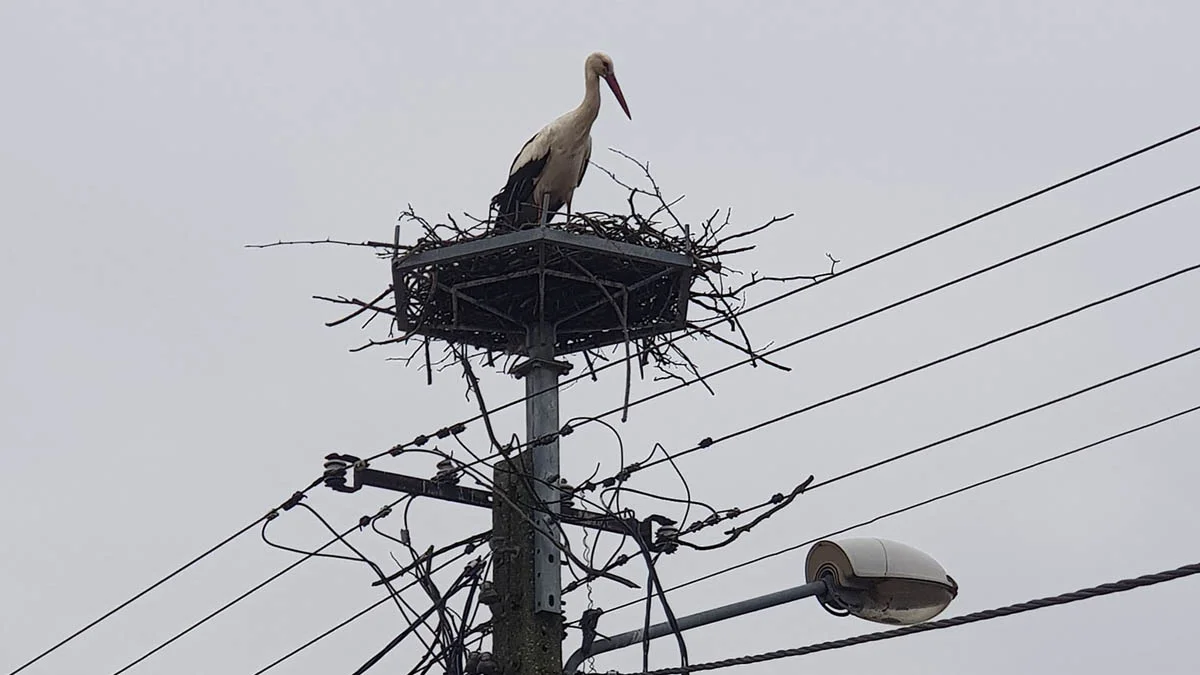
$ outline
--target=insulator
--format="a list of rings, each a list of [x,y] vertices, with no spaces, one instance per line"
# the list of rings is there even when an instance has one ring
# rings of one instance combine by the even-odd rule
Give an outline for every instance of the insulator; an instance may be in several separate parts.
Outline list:
[[[338,454],[331,454],[326,456],[324,466],[324,481],[327,486],[333,488],[340,488],[345,486],[346,482],[345,474],[350,464]]]
[[[454,461],[448,458],[445,458],[437,463],[437,472],[433,480],[434,482],[453,485],[459,483],[459,477]]]

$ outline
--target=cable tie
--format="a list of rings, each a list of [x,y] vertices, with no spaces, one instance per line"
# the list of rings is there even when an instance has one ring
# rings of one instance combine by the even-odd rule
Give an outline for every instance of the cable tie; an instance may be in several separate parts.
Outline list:
[[[444,439],[450,436],[451,432],[449,427],[444,427],[436,432],[436,437],[440,439]]]
[[[466,429],[466,425],[462,423],[457,423],[450,428],[450,433],[457,435],[463,433]]]
[[[388,450],[388,454],[391,456],[398,456],[405,448],[404,444],[397,444]]]
[[[424,446],[428,441],[429,437],[425,435],[419,435],[412,441],[411,445],[418,447]]]
[[[559,432],[560,436],[568,436],[574,432],[574,427],[568,423],[561,428]]]
[[[714,440],[710,437],[706,437],[699,442],[698,445],[699,448],[705,448],[709,447],[714,444]]]
[[[785,497],[780,493],[775,493],[770,499],[770,504],[777,504],[783,501]]]

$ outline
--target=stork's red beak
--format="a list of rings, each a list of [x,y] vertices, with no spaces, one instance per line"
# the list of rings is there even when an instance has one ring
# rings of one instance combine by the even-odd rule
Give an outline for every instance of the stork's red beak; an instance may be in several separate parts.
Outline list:
[[[610,74],[605,76],[605,80],[625,113],[630,120],[632,119],[626,102],[615,75]]]

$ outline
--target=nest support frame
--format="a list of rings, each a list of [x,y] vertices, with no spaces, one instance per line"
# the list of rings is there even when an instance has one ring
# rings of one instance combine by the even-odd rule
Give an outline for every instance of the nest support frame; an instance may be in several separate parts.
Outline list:
[[[652,337],[685,328],[689,294],[695,262],[691,255],[542,226],[448,245],[392,258],[397,327],[408,335],[421,335],[508,354],[527,355],[533,330],[553,329],[555,354],[566,354]]]

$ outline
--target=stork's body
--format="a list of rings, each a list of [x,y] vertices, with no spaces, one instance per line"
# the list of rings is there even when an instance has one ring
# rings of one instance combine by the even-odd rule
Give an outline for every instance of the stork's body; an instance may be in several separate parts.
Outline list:
[[[512,163],[506,185],[492,200],[492,206],[497,209],[496,224],[498,230],[512,230],[535,226],[540,222],[543,200],[548,201],[547,218],[565,205],[569,212],[574,191],[581,183],[590,158],[592,145],[590,131],[600,109],[599,80],[604,77],[628,117],[629,112],[614,74],[612,60],[606,55],[598,52],[590,55],[585,62],[585,95],[579,106],[559,117],[536,133],[524,146]]]

